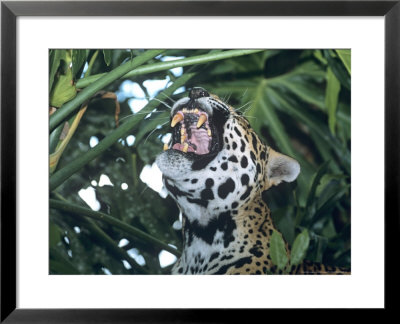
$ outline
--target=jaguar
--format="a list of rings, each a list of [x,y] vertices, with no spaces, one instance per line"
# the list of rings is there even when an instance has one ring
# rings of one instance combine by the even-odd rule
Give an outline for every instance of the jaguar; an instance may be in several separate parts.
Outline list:
[[[300,165],[295,159],[280,153],[263,143],[242,114],[216,96],[201,88],[197,87],[191,89],[188,96],[177,101],[171,109],[171,122],[172,134],[170,143],[164,145],[164,151],[156,157],[156,163],[163,175],[163,183],[169,194],[176,202],[182,214],[183,251],[181,256],[172,269],[172,274],[256,274],[283,273],[272,262],[270,252],[270,241],[273,232],[277,230],[271,217],[270,211],[262,196],[266,190],[281,183],[294,181],[300,173]],[[306,262],[288,269],[284,273],[299,274],[318,274],[345,273],[344,269]]]

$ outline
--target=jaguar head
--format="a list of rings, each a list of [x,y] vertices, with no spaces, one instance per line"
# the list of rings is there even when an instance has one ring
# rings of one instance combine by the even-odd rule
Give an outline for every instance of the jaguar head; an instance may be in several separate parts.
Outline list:
[[[192,211],[194,204],[202,210],[199,214],[204,215],[205,210],[224,210],[239,206],[250,199],[255,195],[282,181],[293,181],[299,173],[300,169],[298,162],[291,158],[277,152],[263,144],[246,119],[227,104],[214,95],[201,88],[193,88],[189,93],[188,97],[181,99],[174,104],[171,111],[172,140],[166,149],[157,157],[156,162],[163,175],[164,183],[167,189],[181,207],[187,211]]]

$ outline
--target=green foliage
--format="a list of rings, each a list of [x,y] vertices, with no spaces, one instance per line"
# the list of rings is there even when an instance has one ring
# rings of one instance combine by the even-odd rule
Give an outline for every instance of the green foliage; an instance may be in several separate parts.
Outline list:
[[[281,270],[282,273],[287,273],[287,271],[291,269],[291,267],[301,264],[306,256],[310,241],[308,230],[304,229],[301,233],[299,233],[294,241],[291,251],[287,251],[284,240],[279,232],[273,231],[271,238],[270,246],[271,260],[273,264],[277,266],[277,271]]]
[[[289,259],[288,260],[287,252],[285,247],[285,243],[280,233],[274,230],[271,236],[270,249],[271,259],[273,263],[277,266],[278,270],[283,270],[286,266]]]
[[[351,56],[350,50],[270,50],[260,51],[182,50],[176,49],[153,52],[138,50],[49,50],[49,97],[52,105],[59,108],[56,116],[51,116],[50,147],[56,148],[65,121],[73,118],[83,103],[90,99],[89,105],[50,179],[51,199],[58,199],[90,210],[78,193],[82,189],[91,189],[99,205],[98,216],[105,214],[162,242],[181,249],[181,233],[177,223],[179,211],[170,197],[164,198],[144,183],[139,177],[144,167],[152,165],[156,155],[163,149],[162,137],[169,132],[169,106],[185,94],[174,91],[184,85],[184,92],[194,86],[201,86],[225,100],[244,114],[264,141],[276,150],[289,155],[298,160],[301,165],[301,173],[296,183],[285,183],[270,189],[263,196],[271,209],[273,219],[282,235],[274,232],[271,246],[273,262],[281,269],[299,263],[304,259],[342,266],[350,266],[350,158],[351,136],[350,120]],[[158,256],[163,249],[144,237],[136,236],[100,218],[91,218],[58,208],[51,208],[49,237],[50,247],[50,274],[102,274],[169,273],[169,267],[161,268]],[[138,113],[132,113],[129,102],[133,99],[145,100],[149,96],[148,81],[165,79],[172,82]],[[123,93],[121,86],[126,79],[135,82],[144,93],[145,98]],[[119,93],[120,102],[119,127],[115,124],[115,101],[102,98],[100,91]],[[178,67],[180,63],[166,62],[162,58],[173,56],[182,57],[183,76],[175,75],[170,69]],[[100,185],[102,175],[107,175],[113,185]],[[91,139],[100,141],[93,148],[89,144]],[[128,62],[137,62],[131,67],[124,65]],[[286,252],[286,244],[292,252]]]

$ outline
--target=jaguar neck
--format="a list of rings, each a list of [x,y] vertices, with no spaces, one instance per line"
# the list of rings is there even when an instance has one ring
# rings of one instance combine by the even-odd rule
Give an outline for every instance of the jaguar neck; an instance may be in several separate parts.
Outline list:
[[[243,205],[233,209],[213,214],[206,225],[183,214],[183,254],[176,268],[176,273],[224,273],[222,269],[227,269],[228,265],[242,260],[254,258],[254,256],[268,259],[269,255],[269,238],[274,227],[267,205],[261,199],[257,198]]]

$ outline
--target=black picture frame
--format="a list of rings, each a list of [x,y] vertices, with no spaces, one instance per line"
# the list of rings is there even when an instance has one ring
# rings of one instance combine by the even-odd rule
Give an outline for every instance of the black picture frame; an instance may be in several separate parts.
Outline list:
[[[252,312],[251,317],[262,316],[265,310],[230,310],[216,309],[212,310],[162,309],[27,309],[16,309],[16,214],[17,210],[16,193],[16,113],[16,35],[16,20],[18,16],[253,16],[383,16],[385,20],[385,182],[385,309],[392,309],[395,304],[394,296],[398,275],[395,270],[394,264],[398,251],[397,244],[392,242],[398,237],[400,224],[399,164],[400,148],[399,144],[400,102],[400,0],[390,1],[262,1],[99,1],[1,1],[1,243],[1,323],[86,323],[93,322],[110,323],[147,322],[219,322],[236,318],[239,312]]]

